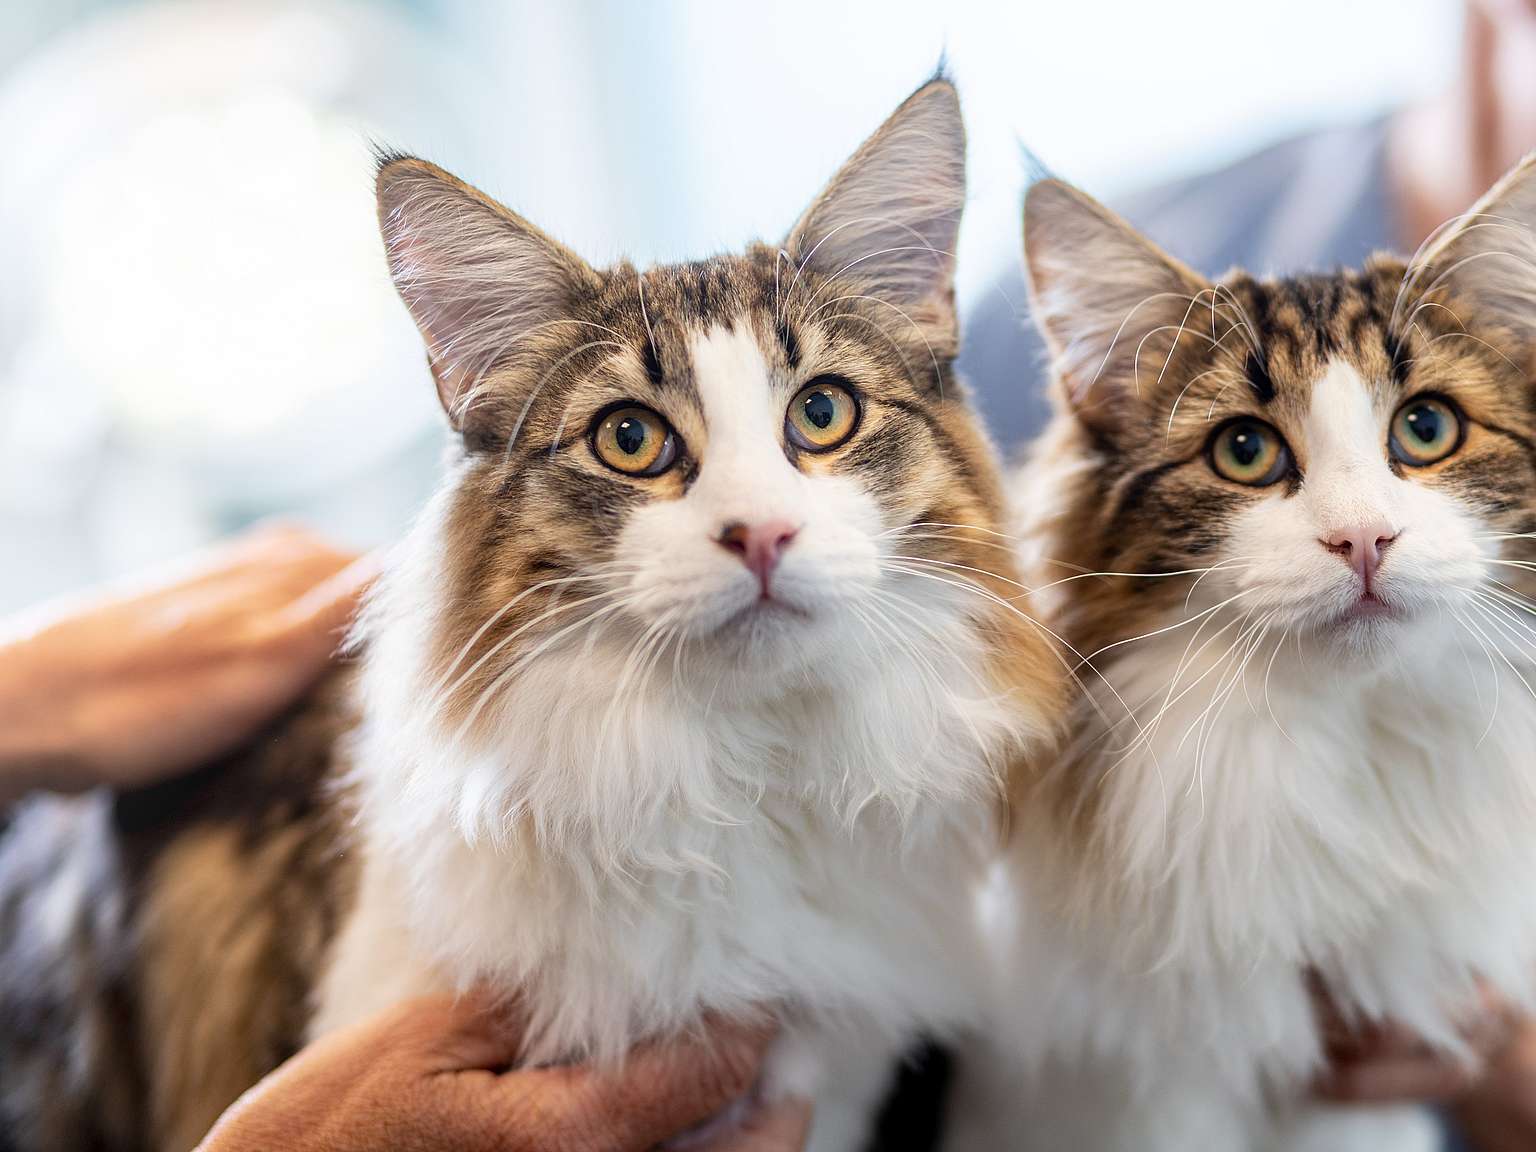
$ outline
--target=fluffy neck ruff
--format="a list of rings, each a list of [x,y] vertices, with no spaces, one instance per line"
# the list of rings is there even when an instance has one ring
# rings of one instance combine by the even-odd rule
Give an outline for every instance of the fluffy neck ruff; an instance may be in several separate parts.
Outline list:
[[[969,597],[944,600],[918,589],[931,608],[920,631],[888,639],[871,632],[834,663],[757,699],[724,699],[686,681],[686,664],[626,678],[627,655],[580,643],[550,649],[504,686],[475,735],[442,724],[430,706],[429,625],[439,606],[440,503],[414,532],[365,620],[364,721],[356,758],[362,830],[370,867],[390,877],[377,898],[399,901],[415,953],[456,985],[484,979],[522,994],[533,1015],[531,1057],[615,1057],[639,1036],[690,1027],[704,1010],[744,1013],[772,1001],[879,1022],[893,1030],[955,1022],[969,1011],[954,953],[972,949],[967,892],[997,842],[996,815],[1003,762],[1045,729],[1034,703],[985,680],[996,658]]]
[[[1415,652],[1403,652],[1371,669],[1331,670],[1315,653],[1304,657],[1274,635],[1239,673],[1239,661],[1218,650],[1189,658],[1187,635],[1158,638],[1103,670],[1123,699],[1163,702],[1173,670],[1186,661],[1181,685],[1206,677],[1208,688],[1129,720],[1102,682],[1094,692],[1106,716],[1121,719],[1110,736],[1102,717],[1085,715],[1063,770],[1081,779],[1047,785],[1052,792],[1070,788],[1079,804],[1073,833],[1085,836],[1097,863],[1084,881],[1109,902],[1131,901],[1140,911],[1134,922],[1148,937],[1144,961],[1180,954],[1244,965],[1276,952],[1302,962],[1369,935],[1371,925],[1408,900],[1454,891],[1481,869],[1478,860],[1523,846],[1536,809],[1536,782],[1523,767],[1523,750],[1536,735],[1536,702],[1505,665],[1468,668],[1452,635],[1428,625]]]

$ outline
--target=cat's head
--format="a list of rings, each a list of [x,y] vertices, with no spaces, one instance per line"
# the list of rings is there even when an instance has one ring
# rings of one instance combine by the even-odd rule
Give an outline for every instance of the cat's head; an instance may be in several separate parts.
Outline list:
[[[499,697],[561,661],[586,661],[588,680],[616,705],[657,684],[677,689],[716,711],[819,686],[850,687],[891,661],[913,664],[913,701],[956,690],[952,684],[923,685],[923,668],[955,641],[957,627],[993,638],[1012,629],[1006,551],[996,546],[1002,501],[994,454],[951,370],[957,343],[952,256],[965,195],[963,127],[955,89],[941,78],[917,90],[837,173],[780,244],[755,244],[743,253],[638,271],[626,263],[599,270],[487,196],[418,158],[387,157],[377,173],[380,219],[395,283],[424,336],[440,399],[461,445],[443,511],[430,663],[445,717],[465,723],[496,716]],[[1018,643],[1045,686],[1050,658],[1029,633]]]
[[[1526,161],[1469,212],[1440,231],[1409,264],[1379,256],[1358,271],[1263,280],[1236,271],[1211,281],[1177,262],[1085,194],[1054,179],[1036,184],[1026,196],[1025,241],[1035,315],[1054,357],[1059,415],[1051,446],[1069,479],[1061,507],[1070,531],[1055,533],[1053,557],[1081,571],[1134,574],[1072,581],[1061,592],[1077,640],[1095,649],[1224,602],[1221,620],[1240,619],[1268,638],[1291,637],[1350,661],[1374,662],[1449,621],[1459,624],[1474,653],[1477,637],[1519,636],[1525,611],[1511,600],[1536,516],[1536,162]]]

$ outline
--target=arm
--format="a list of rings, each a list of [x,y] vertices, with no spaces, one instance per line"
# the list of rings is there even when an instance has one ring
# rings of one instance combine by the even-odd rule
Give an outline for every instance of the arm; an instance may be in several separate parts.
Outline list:
[[[1536,1021],[1515,1011],[1488,989],[1467,1014],[1462,1033],[1474,1060],[1469,1064],[1433,1050],[1412,1033],[1390,1021],[1352,1029],[1318,985],[1313,986],[1329,1064],[1318,1084],[1319,1097],[1340,1104],[1420,1103],[1442,1106],[1449,1111],[1470,1147],[1480,1152],[1511,1152],[1536,1147]]]
[[[371,569],[299,529],[269,526],[224,544],[148,584],[102,594],[0,624],[0,806],[33,787],[74,791],[102,784],[133,787],[202,763],[237,745],[299,696],[324,670],[337,645]]]
[[[520,1038],[518,1028],[484,996],[434,998],[403,1005],[355,1030],[320,1039],[236,1102],[196,1152],[358,1152],[407,1147],[428,1152],[648,1152],[688,1133],[752,1091],[770,1035],[767,1029],[719,1024],[706,1037],[637,1047],[619,1069],[604,1073],[580,1066],[515,1068]],[[809,1130],[809,1105],[789,1102],[760,1112],[743,1129],[706,1143],[677,1142],[695,1152],[800,1152]]]

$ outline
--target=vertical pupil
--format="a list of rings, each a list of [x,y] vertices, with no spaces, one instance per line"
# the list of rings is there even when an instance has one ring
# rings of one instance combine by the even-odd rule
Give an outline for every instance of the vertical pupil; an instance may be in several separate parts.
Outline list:
[[[1437,412],[1427,407],[1420,407],[1411,411],[1407,418],[1409,425],[1414,434],[1422,443],[1429,444],[1434,443],[1440,436],[1440,418]]]
[[[615,443],[622,452],[628,455],[636,455],[642,450],[646,439],[645,429],[641,422],[633,418],[626,418],[618,423],[615,430]]]
[[[817,428],[823,430],[827,429],[833,421],[835,414],[835,405],[831,398],[824,392],[815,392],[804,401],[804,413],[807,420]]]
[[[1238,464],[1245,467],[1251,465],[1259,456],[1261,449],[1261,441],[1259,436],[1251,430],[1240,430],[1234,434],[1232,441],[1232,454]]]

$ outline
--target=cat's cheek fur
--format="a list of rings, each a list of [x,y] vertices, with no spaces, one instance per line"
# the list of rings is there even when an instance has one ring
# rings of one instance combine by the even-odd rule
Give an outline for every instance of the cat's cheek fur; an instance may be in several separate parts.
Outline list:
[[[834,476],[808,477],[796,473],[779,493],[759,492],[749,507],[763,508],[756,521],[778,520],[796,526],[795,538],[772,575],[773,595],[785,611],[776,615],[760,614],[745,628],[741,618],[762,596],[758,579],[732,554],[715,542],[721,528],[744,504],[710,486],[711,477],[701,477],[684,499],[652,504],[635,512],[615,547],[615,563],[630,571],[628,594],[635,615],[654,628],[699,638],[714,636],[717,642],[690,656],[690,667],[720,676],[729,691],[767,695],[781,691],[786,677],[803,676],[808,668],[824,669],[858,640],[857,605],[872,596],[881,575],[881,556],[876,541],[882,525],[879,507],[855,479]]]
[[[1275,628],[1315,629],[1347,610],[1359,595],[1358,579],[1348,565],[1318,545],[1326,519],[1306,489],[1292,496],[1272,495],[1259,499],[1233,519],[1225,547],[1216,562],[1224,567],[1202,585],[1196,598],[1203,608],[1240,594],[1239,604],[1259,617],[1273,611]],[[1469,510],[1452,494],[1388,475],[1391,488],[1391,516],[1404,528],[1390,546],[1379,580],[1380,591],[1406,618],[1390,622],[1391,642],[1410,641],[1417,625],[1434,622],[1440,607],[1457,598],[1447,590],[1472,586],[1481,579],[1485,554],[1477,539],[1476,522]],[[1350,636],[1340,633],[1331,644],[1323,635],[1311,638],[1339,655],[1348,647]]]

